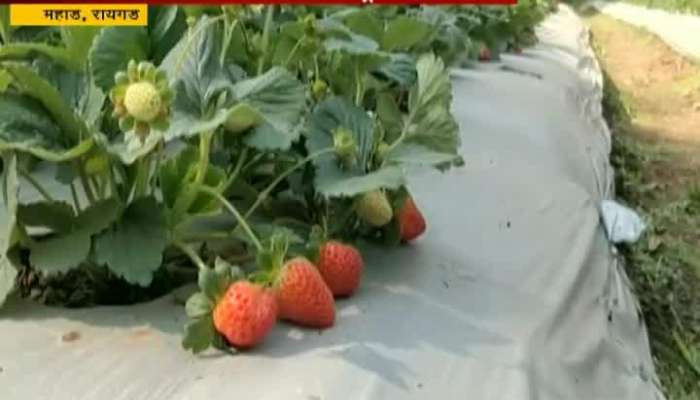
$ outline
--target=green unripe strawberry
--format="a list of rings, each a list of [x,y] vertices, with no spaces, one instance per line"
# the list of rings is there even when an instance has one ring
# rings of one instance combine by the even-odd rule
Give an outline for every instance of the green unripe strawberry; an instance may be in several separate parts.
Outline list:
[[[377,145],[376,152],[376,160],[379,162],[383,162],[387,153],[388,152],[390,148],[387,142],[382,141]]]
[[[343,163],[344,165],[349,166],[356,162],[358,154],[358,147],[351,131],[344,128],[338,128],[333,131],[333,143],[335,152],[338,157]]]
[[[389,223],[393,217],[393,213],[391,205],[385,193],[380,190],[375,190],[364,194],[358,199],[355,205],[355,210],[359,218],[368,224],[375,227],[380,227]]]
[[[124,98],[124,104],[126,111],[138,121],[147,122],[153,122],[160,114],[162,105],[161,96],[154,84],[147,81],[142,81],[131,84],[127,87]]]
[[[313,81],[312,89],[312,93],[315,100],[318,101],[322,100],[325,96],[328,88],[328,84],[323,80],[321,79],[317,79]]]

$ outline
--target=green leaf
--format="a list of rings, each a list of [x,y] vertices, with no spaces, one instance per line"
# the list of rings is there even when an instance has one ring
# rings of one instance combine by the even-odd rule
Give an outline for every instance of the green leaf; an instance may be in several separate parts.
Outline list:
[[[121,204],[114,198],[105,199],[99,200],[82,211],[78,216],[75,222],[76,229],[84,231],[91,235],[97,234],[106,229],[119,218],[122,209]]]
[[[327,18],[322,20],[318,21],[318,26],[327,38],[324,40],[323,44],[326,51],[339,51],[355,55],[372,55],[380,49],[378,43],[368,37],[354,33],[346,26],[339,21]]]
[[[152,56],[156,63],[160,63],[170,50],[176,45],[187,29],[186,16],[180,7],[172,5],[166,6],[149,6],[148,11],[148,31],[152,48],[153,55]]]
[[[384,35],[382,45],[383,49],[391,51],[399,49],[408,49],[416,45],[422,41],[427,37],[431,30],[430,26],[420,20],[404,16],[400,16],[388,23],[386,31]]]
[[[10,154],[3,157],[3,190],[5,209],[7,217],[4,234],[0,238],[2,242],[0,248],[0,305],[2,305],[6,299],[8,294],[14,289],[17,272],[17,265],[16,258],[11,255],[10,250],[18,241],[16,225],[16,214],[18,202],[19,186],[19,181],[17,171],[17,158],[15,154]]]
[[[257,111],[264,122],[245,138],[246,145],[262,150],[287,150],[298,137],[300,132],[298,128],[301,114],[305,107],[305,87],[292,74],[283,68],[274,67],[262,75],[238,82],[233,88],[233,92],[238,100],[248,105]]]
[[[201,292],[197,292],[192,295],[187,301],[185,307],[186,313],[190,318],[194,318],[203,317],[207,315],[211,315],[213,308],[212,302],[208,296]]]
[[[12,77],[7,71],[0,69],[0,94],[4,93],[12,82]]]
[[[291,244],[299,244],[304,243],[303,238],[297,234],[294,230],[276,223],[258,223],[254,224],[251,224],[251,227],[258,237],[261,242],[265,242],[274,236],[280,237],[288,243]]]
[[[4,251],[0,256],[0,306],[3,305],[8,295],[11,293],[15,286],[15,282],[17,274],[17,269],[16,267],[17,263],[10,259],[10,256]]]
[[[391,189],[395,189],[405,184],[404,174],[401,168],[394,166],[390,166],[362,175],[354,176],[338,175],[334,176],[329,174],[325,176],[326,179],[316,181],[316,188],[319,192],[327,197],[336,197],[351,196],[381,188]]]
[[[183,213],[194,214],[206,214],[220,210],[219,202],[211,196],[198,190],[194,185],[199,161],[199,152],[197,148],[189,146],[161,165],[159,173],[164,205],[170,210],[172,219],[171,224],[178,224]],[[227,178],[225,172],[220,168],[210,164],[204,178],[203,184],[210,187],[219,188]]]
[[[385,163],[406,164],[413,164],[418,165],[433,166],[451,162],[456,160],[458,156],[451,153],[441,153],[433,150],[422,145],[411,143],[402,143],[392,149],[385,157]]]
[[[3,64],[4,69],[11,74],[13,78],[13,85],[22,93],[40,102],[55,122],[60,127],[61,135],[66,138],[64,140],[66,145],[74,145],[88,137],[87,127],[75,114],[72,107],[68,104],[57,89],[50,83],[30,68],[24,65],[18,64]]]
[[[79,266],[82,262],[86,260],[89,254],[91,245],[91,238],[89,233],[84,231],[76,231],[35,242],[30,246],[30,256],[29,261],[32,266],[41,270],[46,274],[63,273]]]
[[[62,26],[60,30],[62,40],[66,47],[67,52],[70,57],[76,60],[81,60],[86,61],[95,36],[99,33],[102,28],[91,26]]]
[[[11,38],[11,32],[12,28],[10,24],[10,19],[9,4],[0,4],[0,40],[4,44],[10,42]],[[0,300],[0,304],[2,303]]]
[[[66,142],[62,132],[40,103],[30,98],[8,93],[0,94],[0,150],[15,150],[31,154],[46,161],[59,162],[70,160],[79,157],[91,149],[93,145],[92,139],[86,139],[71,147],[67,147],[63,144]]]
[[[117,223],[111,228],[102,233],[96,240],[96,261],[101,264],[106,264],[110,270],[130,283],[147,286],[151,283],[154,271],[160,267],[162,260],[162,254],[167,244],[167,233],[164,219],[155,198],[150,197],[137,199],[128,206]]]
[[[183,349],[190,350],[196,354],[205,350],[211,346],[215,338],[216,334],[212,319],[210,316],[194,319],[188,322],[185,327],[185,331],[182,342]]]
[[[54,46],[43,43],[16,42],[0,45],[0,61],[7,60],[30,60],[36,58],[37,55],[45,56],[73,71],[80,71],[84,65],[83,60],[73,58],[67,49],[63,47]]]
[[[10,149],[23,147],[30,149],[36,147],[50,150],[63,149],[63,139],[61,130],[47,113],[40,102],[28,97],[9,93],[0,94],[0,148]]]
[[[105,150],[109,153],[118,157],[124,164],[131,165],[137,160],[152,152],[163,139],[164,135],[162,131],[152,130],[146,138],[144,142],[132,131],[127,132],[123,135],[119,135],[116,141],[110,142],[104,135],[96,134]]]
[[[149,59],[150,47],[148,33],[144,27],[105,27],[95,38],[89,53],[89,63],[95,82],[103,91],[108,92],[115,84],[115,73],[126,69],[127,65],[130,60],[140,61]]]
[[[405,87],[411,86],[415,83],[417,78],[416,73],[416,60],[410,55],[399,53],[392,53],[388,62],[382,64],[375,72]]]
[[[399,137],[404,124],[403,120],[403,116],[391,93],[384,92],[377,95],[377,115],[379,119],[386,131],[384,139],[386,142],[391,143]]]
[[[226,121],[228,111],[233,101],[232,87],[234,82],[241,79],[244,74],[240,68],[232,64],[225,66],[221,64],[220,56],[222,37],[221,27],[217,24],[213,24],[205,17],[191,30],[193,34],[184,36],[181,40],[166,56],[161,66],[174,81],[174,89],[177,94],[172,105],[170,127],[166,133],[166,141],[181,137],[188,137],[215,130]]]
[[[344,20],[349,29],[358,34],[368,37],[378,43],[382,43],[384,35],[384,29],[382,21],[377,18],[370,10],[360,10],[351,14]]]
[[[44,227],[49,228],[56,232],[67,232],[73,229],[75,221],[75,216],[72,208],[68,203],[60,201],[42,201],[28,204],[19,204],[17,211],[17,217],[20,222],[26,226],[33,227]]]
[[[412,117],[410,126],[407,132],[406,141],[420,144],[437,152],[456,154],[461,141],[458,126],[450,110],[452,97],[449,76],[442,61],[431,54],[421,56],[417,64],[418,81],[416,86],[409,95],[409,113]]]
[[[312,153],[333,147],[333,132],[338,128],[343,128],[351,132],[358,149],[357,160],[351,165],[345,165],[340,163],[335,153],[328,153],[313,159],[316,170],[314,185],[317,191],[327,197],[347,196],[382,187],[393,188],[403,184],[403,174],[400,168],[393,167],[367,174],[366,168],[372,157],[374,142],[374,129],[372,120],[365,111],[343,98],[333,97],[319,104],[311,117],[309,133],[306,143],[309,152]]]

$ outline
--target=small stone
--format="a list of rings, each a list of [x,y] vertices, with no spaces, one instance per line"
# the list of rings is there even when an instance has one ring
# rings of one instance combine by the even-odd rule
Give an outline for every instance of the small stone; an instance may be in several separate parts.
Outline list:
[[[71,331],[64,334],[61,339],[64,342],[72,342],[77,340],[80,338],[80,334],[76,331]]]

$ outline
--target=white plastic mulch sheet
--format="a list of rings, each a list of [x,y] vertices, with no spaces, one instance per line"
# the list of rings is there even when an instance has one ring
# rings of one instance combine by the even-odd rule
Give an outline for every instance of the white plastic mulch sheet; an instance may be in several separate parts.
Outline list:
[[[212,352],[197,358],[179,348],[185,311],[168,296],[149,304],[76,310],[53,309],[15,300],[0,313],[0,399],[120,400],[193,399],[307,400],[320,399],[640,400],[660,399],[645,332],[634,298],[600,220],[599,205],[612,194],[610,168],[608,164],[609,135],[600,115],[600,72],[588,44],[587,33],[575,14],[564,6],[538,30],[542,43],[522,56],[505,56],[503,62],[454,72],[454,107],[463,131],[466,167],[446,173],[426,173],[413,181],[414,193],[430,224],[428,234],[413,245],[389,252],[367,249],[367,276],[359,293],[351,299],[338,302],[337,326],[328,331],[302,330],[286,324],[278,325],[262,348],[233,356]]]
[[[619,2],[610,2],[596,1],[591,4],[601,12],[628,23],[648,30],[656,34],[672,48],[685,56],[700,62],[700,16],[670,12],[658,9],[651,9],[636,5]]]

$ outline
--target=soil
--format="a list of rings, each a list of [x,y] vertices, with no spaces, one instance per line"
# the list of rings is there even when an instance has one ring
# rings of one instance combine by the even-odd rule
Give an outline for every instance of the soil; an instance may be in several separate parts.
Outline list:
[[[652,146],[665,155],[665,161],[653,166],[654,173],[664,188],[672,191],[687,190],[689,184],[700,181],[700,67],[675,52],[656,36],[642,29],[619,22],[612,18],[599,14],[595,14],[586,18],[596,42],[602,49],[600,53],[605,70],[624,96],[623,100],[630,109],[631,118],[630,133],[644,144]]]

